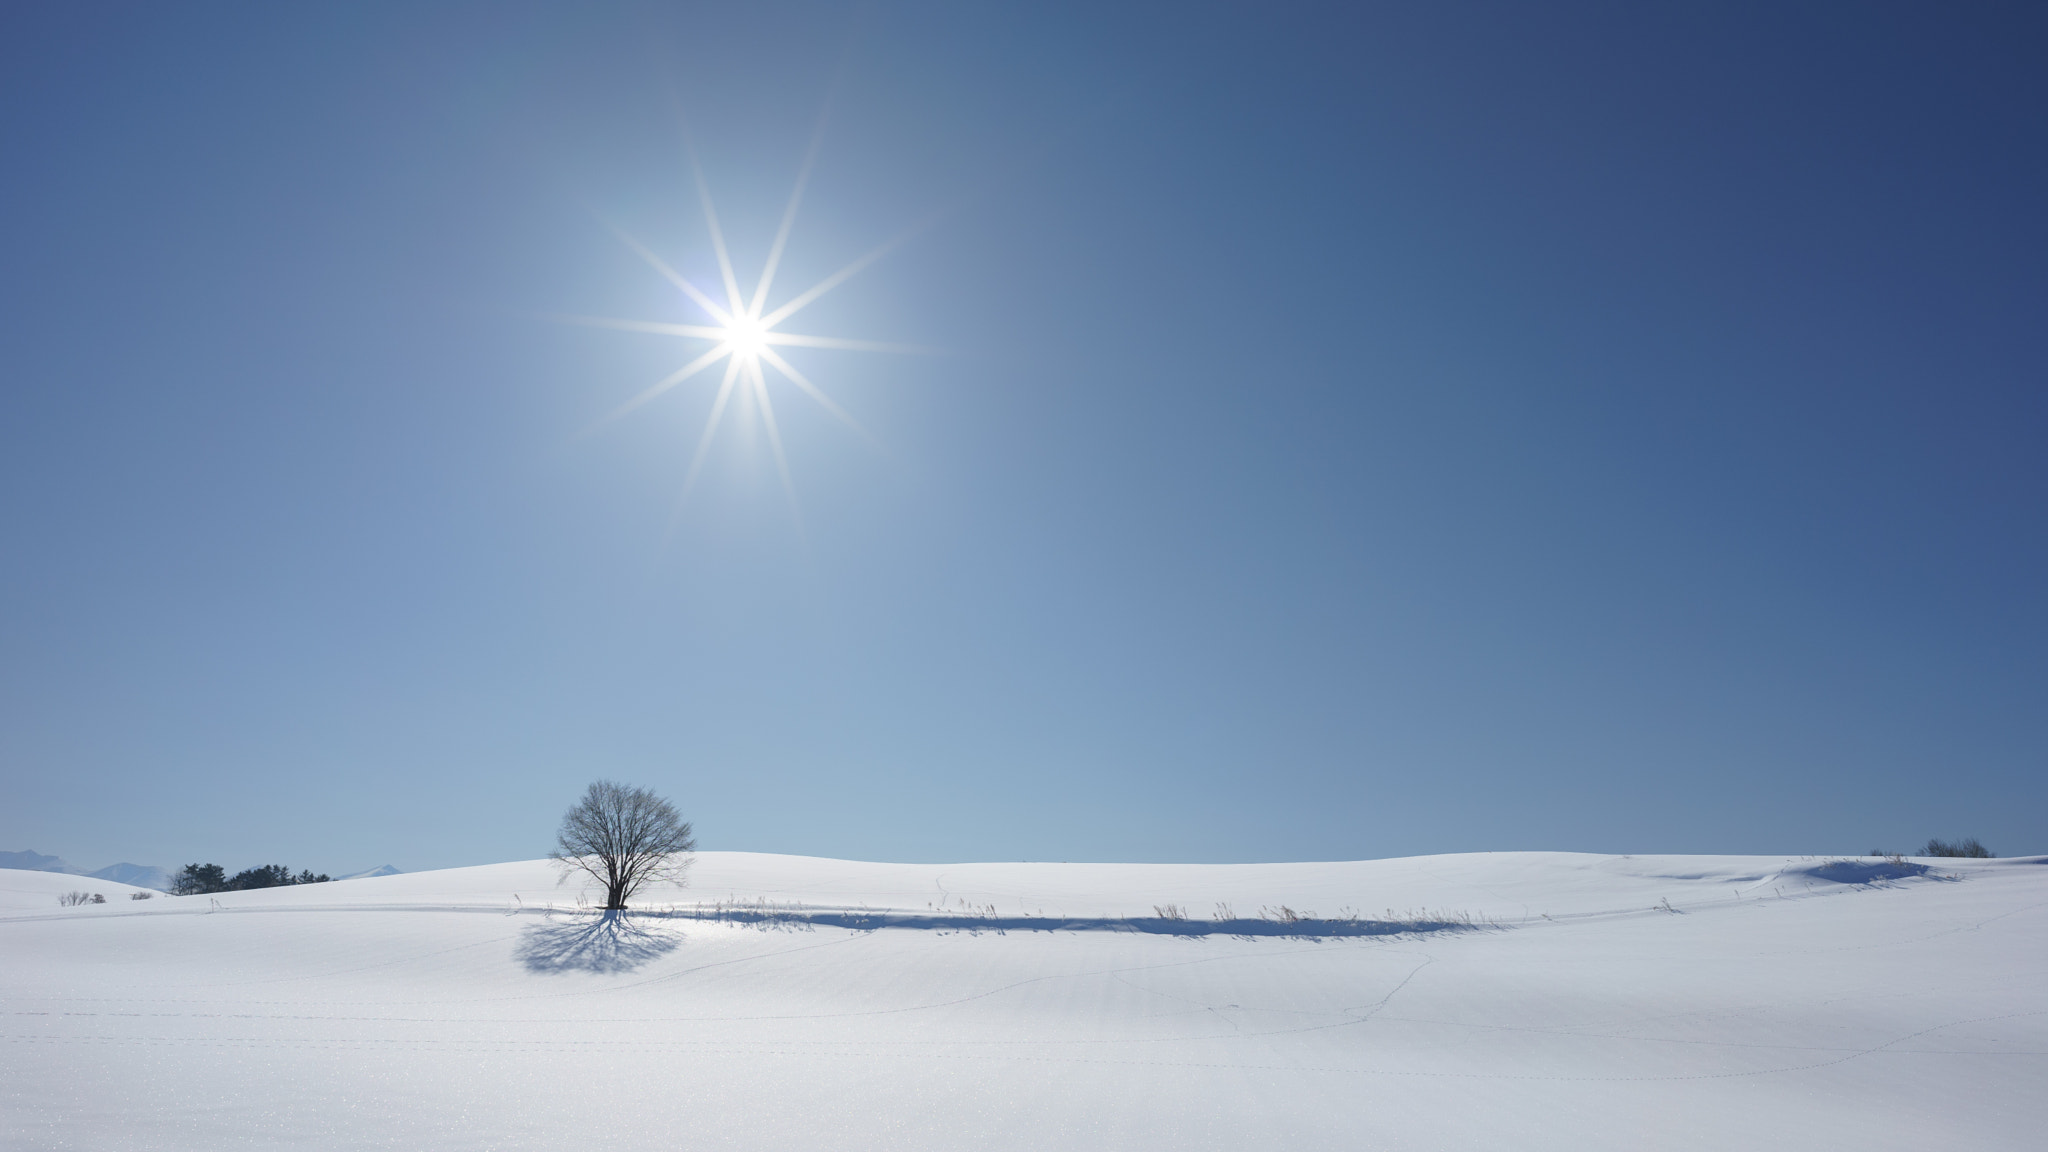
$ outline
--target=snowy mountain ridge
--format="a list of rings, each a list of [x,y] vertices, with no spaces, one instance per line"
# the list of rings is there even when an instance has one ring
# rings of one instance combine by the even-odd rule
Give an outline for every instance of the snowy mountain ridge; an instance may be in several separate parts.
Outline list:
[[[61,858],[27,850],[16,852],[0,851],[0,868],[62,873],[164,891],[168,890],[173,872],[158,866],[148,866],[124,862],[89,871],[71,866]]]

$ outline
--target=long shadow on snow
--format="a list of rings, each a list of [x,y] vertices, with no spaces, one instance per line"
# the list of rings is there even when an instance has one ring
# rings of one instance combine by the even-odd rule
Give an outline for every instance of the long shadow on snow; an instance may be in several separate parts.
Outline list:
[[[1853,859],[1828,859],[1816,864],[1784,870],[1787,876],[1799,875],[1845,884],[1885,885],[1889,882],[1925,877],[1938,880],[1949,878],[1935,872],[1927,865],[1909,861],[1893,861],[1887,858],[1873,860]]]
[[[895,913],[844,909],[756,906],[742,904],[703,909],[677,909],[653,914],[665,918],[733,923],[770,930],[809,930],[816,927],[834,927],[865,931],[888,929],[978,933],[1037,932],[1118,932],[1192,937],[1211,936],[1314,938],[1405,935],[1419,933],[1475,930],[1494,926],[1462,915],[1421,916],[1411,919],[1240,918],[1205,920],[1153,917],[1053,917]]]
[[[640,919],[618,911],[605,911],[593,918],[577,917],[563,922],[551,921],[524,928],[514,956],[532,972],[547,973],[578,971],[606,974],[629,972],[668,953],[682,943],[681,935],[671,929],[651,928]]]

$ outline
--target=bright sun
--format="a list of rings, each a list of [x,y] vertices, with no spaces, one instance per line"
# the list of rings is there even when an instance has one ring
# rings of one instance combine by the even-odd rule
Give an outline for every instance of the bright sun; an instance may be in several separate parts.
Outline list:
[[[602,327],[675,336],[711,343],[712,347],[628,401],[605,419],[614,419],[723,362],[724,371],[707,420],[692,457],[679,501],[688,497],[735,390],[744,388],[755,402],[785,488],[795,508],[795,492],[764,370],[771,369],[864,437],[874,439],[859,423],[776,350],[787,347],[889,352],[925,352],[912,346],[791,333],[780,329],[780,325],[901,243],[906,236],[896,237],[771,310],[765,308],[821,142],[814,137],[768,253],[766,263],[751,295],[742,294],[704,175],[693,150],[691,160],[699,197],[718,263],[725,297],[722,305],[632,237],[614,228],[616,235],[676,288],[712,322],[708,324],[684,324],[591,317],[568,317],[571,321]]]
[[[768,333],[755,318],[741,315],[725,326],[721,338],[722,342],[730,345],[735,355],[747,360],[757,359],[768,345]]]

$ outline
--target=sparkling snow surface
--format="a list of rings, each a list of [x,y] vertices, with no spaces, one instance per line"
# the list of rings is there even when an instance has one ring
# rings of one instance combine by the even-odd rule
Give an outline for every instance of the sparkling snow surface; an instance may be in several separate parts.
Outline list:
[[[739,853],[702,853],[689,890],[649,892],[637,903],[655,911],[725,900],[775,910],[899,912],[942,927],[845,928],[632,916],[620,924],[575,911],[579,892],[544,862],[522,862],[227,895],[129,900],[127,886],[75,876],[0,870],[0,1146],[9,1149],[1341,1148],[1356,1149],[2048,1148],[2048,859],[1909,861],[1499,853],[1324,864],[1197,866],[1054,864],[890,865]],[[1242,919],[1281,905],[1322,917],[1453,910],[1494,922],[1475,930],[1341,938],[1181,936],[1118,927],[1171,902],[1206,920],[1221,901]],[[102,891],[108,904],[59,908],[60,893]],[[1057,916],[1095,928],[1041,932],[1017,926]]]

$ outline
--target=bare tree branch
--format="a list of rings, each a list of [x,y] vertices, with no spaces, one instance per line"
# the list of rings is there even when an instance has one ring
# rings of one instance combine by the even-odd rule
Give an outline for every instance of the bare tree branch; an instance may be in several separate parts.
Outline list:
[[[583,798],[565,814],[551,858],[561,865],[565,876],[579,869],[605,888],[607,910],[621,910],[637,889],[650,880],[684,884],[694,845],[691,824],[682,820],[672,805],[649,790],[602,780],[592,783]]]

